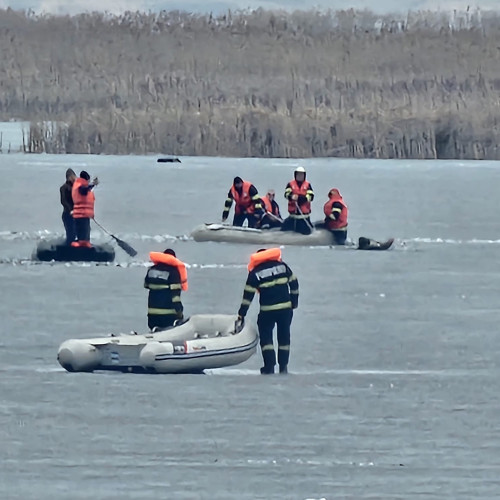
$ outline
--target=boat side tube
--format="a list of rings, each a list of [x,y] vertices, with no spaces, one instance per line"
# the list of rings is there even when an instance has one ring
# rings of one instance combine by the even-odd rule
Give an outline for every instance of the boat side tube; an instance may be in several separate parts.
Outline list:
[[[100,366],[102,359],[101,351],[95,346],[83,340],[71,339],[62,343],[58,352],[58,360],[62,367],[71,372],[91,372]]]

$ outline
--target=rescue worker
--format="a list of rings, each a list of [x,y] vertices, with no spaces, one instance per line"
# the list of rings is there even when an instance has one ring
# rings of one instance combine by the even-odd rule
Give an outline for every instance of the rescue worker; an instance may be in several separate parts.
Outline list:
[[[238,313],[238,321],[242,324],[256,291],[260,293],[260,310],[257,321],[259,332],[261,349],[264,365],[259,371],[263,374],[274,374],[276,358],[273,342],[273,334],[274,326],[277,325],[278,355],[279,373],[286,373],[289,360],[290,340],[290,328],[293,316],[293,309],[298,308],[299,286],[297,279],[287,264],[282,261],[280,248],[272,248],[270,249],[262,249],[251,255],[248,267],[249,272],[244,289],[243,298]]]
[[[237,176],[234,179],[226,200],[222,216],[222,223],[227,220],[233,201],[235,202],[235,211],[232,226],[243,226],[244,221],[248,219],[248,227],[256,227],[257,221],[261,219],[263,215],[263,211],[260,197],[257,190],[253,184]]]
[[[183,306],[181,300],[181,290],[185,292],[188,288],[187,273],[185,264],[177,258],[174,250],[167,248],[163,253],[159,252],[150,252],[150,259],[154,265],[148,269],[144,283],[144,288],[149,289],[148,304],[148,327],[152,330],[163,329],[173,325],[175,321],[183,319]]]
[[[66,236],[66,244],[69,245],[76,239],[75,224],[73,217],[73,209],[72,188],[73,184],[76,179],[76,174],[70,167],[66,171],[66,181],[60,188],[60,202],[63,207],[62,220],[64,225]]]
[[[325,216],[323,227],[331,231],[336,245],[344,245],[347,237],[348,215],[348,208],[343,199],[343,198],[338,189],[332,188],[328,193],[329,200],[325,203],[323,208]]]
[[[288,202],[288,211],[289,215],[285,220],[281,228],[284,231],[295,231],[307,235],[312,232],[313,226],[310,220],[311,206],[311,202],[314,198],[314,194],[312,186],[306,179],[306,172],[304,168],[300,166],[294,170],[294,179],[287,184],[284,195]]]
[[[283,224],[283,220],[281,216],[279,206],[275,199],[275,190],[270,189],[262,199],[262,205],[264,210],[264,214],[260,221],[261,222],[257,225],[261,228],[270,228],[279,227]]]
[[[71,242],[71,246],[91,248],[90,239],[90,219],[94,217],[94,213],[95,197],[92,189],[100,183],[96,176],[91,183],[89,183],[90,177],[86,171],[80,171],[80,177],[75,180],[72,187],[73,211],[73,217],[75,222],[76,236],[76,241]]]

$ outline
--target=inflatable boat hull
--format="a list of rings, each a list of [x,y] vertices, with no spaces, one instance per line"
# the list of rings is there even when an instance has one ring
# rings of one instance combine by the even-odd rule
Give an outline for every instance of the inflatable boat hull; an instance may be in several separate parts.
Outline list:
[[[264,230],[220,224],[205,224],[197,227],[192,231],[191,235],[195,241],[200,242],[211,241],[220,242],[256,244],[291,245],[318,246],[325,246],[335,244],[332,234],[328,230],[320,229],[316,229],[309,235],[305,235],[291,231],[281,231],[278,229],[272,229]]]
[[[108,370],[128,372],[159,373],[201,373],[206,369],[220,368],[239,364],[247,360],[255,353],[258,343],[258,334],[255,328],[247,322],[239,332],[234,331],[236,316],[226,315],[194,315],[181,325],[157,332],[144,334],[119,334],[114,336],[83,339],[71,339],[62,343],[58,351],[58,360],[62,367],[71,372],[90,372],[98,370]]]
[[[115,257],[115,252],[113,246],[107,243],[92,246],[92,248],[74,247],[66,244],[64,239],[59,239],[55,240],[46,240],[39,243],[33,254],[33,259],[41,261],[73,261],[96,262],[112,262]]]

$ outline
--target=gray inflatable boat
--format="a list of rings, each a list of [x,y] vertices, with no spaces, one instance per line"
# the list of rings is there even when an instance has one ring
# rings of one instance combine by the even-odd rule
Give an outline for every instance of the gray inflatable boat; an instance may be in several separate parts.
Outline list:
[[[84,339],[71,339],[63,342],[59,348],[57,358],[62,367],[71,372],[90,372],[98,370],[107,370],[143,373],[201,373],[206,369],[220,368],[239,364],[247,360],[255,353],[258,342],[258,332],[249,322],[239,325],[235,324],[237,316],[217,314],[201,314],[192,316],[180,325],[153,333],[139,334],[133,332],[129,334],[114,334],[109,336]]]

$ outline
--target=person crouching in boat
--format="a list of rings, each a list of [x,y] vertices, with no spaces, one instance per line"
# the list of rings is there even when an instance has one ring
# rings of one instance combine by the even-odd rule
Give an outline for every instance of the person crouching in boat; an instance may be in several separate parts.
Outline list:
[[[256,291],[260,294],[260,310],[257,321],[259,332],[261,349],[264,365],[259,371],[263,374],[273,374],[276,362],[276,356],[273,341],[273,334],[274,326],[277,325],[278,354],[279,373],[287,373],[290,349],[290,328],[293,316],[293,309],[297,309],[299,296],[299,283],[289,266],[281,258],[281,251],[278,247],[269,249],[261,249],[251,255],[248,267],[249,271],[244,289],[243,298],[238,313],[238,322],[243,322]]]
[[[100,183],[96,176],[91,183],[89,183],[90,177],[86,171],[81,171],[79,176],[74,182],[72,188],[73,212],[73,216],[75,224],[76,234],[76,241],[71,242],[71,246],[78,247],[84,247],[91,248],[90,239],[90,219],[94,217],[94,213],[95,197],[92,189]]]
[[[328,193],[328,201],[325,203],[323,208],[325,216],[324,222],[315,225],[318,228],[324,228],[329,230],[333,236],[335,244],[340,245],[344,245],[347,237],[348,217],[348,208],[341,194],[338,189],[332,188]]]
[[[63,208],[62,219],[66,235],[66,244],[69,245],[76,239],[75,223],[73,217],[73,209],[74,205],[72,195],[72,187],[76,178],[76,174],[70,167],[66,171],[66,181],[60,188],[60,201]]]
[[[177,258],[174,250],[167,248],[163,253],[159,252],[150,252],[150,259],[153,263],[153,266],[149,268],[145,277],[144,288],[149,289],[148,304],[148,327],[152,330],[163,329],[172,326],[176,320],[183,320],[183,306],[181,300],[181,290],[185,292],[188,288],[187,273],[185,264]]]
[[[256,226],[257,222],[263,216],[263,211],[261,203],[261,199],[255,186],[251,183],[237,176],[234,179],[226,200],[222,216],[222,222],[226,221],[228,217],[233,201],[235,202],[235,212],[232,225],[242,227],[246,219],[248,222],[248,227],[252,228]]]
[[[284,195],[288,202],[288,211],[289,215],[285,220],[281,228],[284,231],[295,231],[307,235],[312,232],[313,226],[310,220],[311,206],[311,202],[314,198],[314,192],[312,186],[306,179],[306,170],[302,167],[297,167],[294,172],[294,179],[287,184]]]
[[[275,199],[275,191],[270,189],[262,199],[262,205],[265,212],[264,212],[263,216],[257,226],[263,229],[281,227],[283,220],[281,216],[279,206]]]

